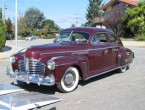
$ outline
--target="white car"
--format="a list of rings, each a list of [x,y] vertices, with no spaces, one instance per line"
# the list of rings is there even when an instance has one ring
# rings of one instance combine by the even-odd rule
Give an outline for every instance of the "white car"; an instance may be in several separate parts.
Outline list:
[[[26,40],[31,41],[32,40],[36,40],[36,36],[31,34],[27,36],[26,39]]]

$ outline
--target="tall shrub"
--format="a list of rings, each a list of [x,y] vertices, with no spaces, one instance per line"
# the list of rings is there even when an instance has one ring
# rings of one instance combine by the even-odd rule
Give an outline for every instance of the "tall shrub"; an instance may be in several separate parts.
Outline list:
[[[139,35],[139,37],[144,36],[145,32],[145,1],[143,0],[142,1],[144,2],[140,2],[137,6],[137,7],[127,10],[126,14],[126,18],[128,22],[127,23],[128,28],[130,28],[132,32],[136,35]]]
[[[4,46],[5,46],[6,38],[6,32],[4,24],[2,20],[0,20],[0,50],[1,52]]]
[[[100,9],[100,7],[103,5],[101,5],[103,0],[89,0],[89,4],[87,8],[86,18],[88,22],[85,24],[89,24],[87,25],[94,27],[97,25],[94,23],[94,18],[97,17],[103,16],[102,15],[103,13]]]

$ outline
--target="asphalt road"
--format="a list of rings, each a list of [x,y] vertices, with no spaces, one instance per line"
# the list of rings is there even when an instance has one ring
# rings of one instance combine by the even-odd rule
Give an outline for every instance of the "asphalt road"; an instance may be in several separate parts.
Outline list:
[[[40,108],[42,110],[145,110],[145,58],[145,48],[131,48],[135,53],[135,57],[134,61],[131,65],[130,69],[125,72],[125,73],[121,74],[116,71],[111,72],[101,76],[93,78],[89,80],[84,82],[80,82],[78,88],[74,91],[70,93],[59,93],[56,88],[57,87],[40,87],[36,85],[30,85],[27,87],[25,87],[26,90],[32,92],[37,92],[48,95],[56,96],[62,99],[63,101]],[[6,67],[7,66],[9,61],[7,60],[3,60],[5,61],[0,61],[0,75],[1,73],[0,79],[0,83],[10,83],[14,80],[9,78],[8,78],[5,73]]]

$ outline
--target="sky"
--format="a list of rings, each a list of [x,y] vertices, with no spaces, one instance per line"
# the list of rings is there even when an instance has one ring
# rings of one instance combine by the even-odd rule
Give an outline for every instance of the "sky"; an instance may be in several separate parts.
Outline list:
[[[89,0],[18,0],[18,16],[20,16],[24,15],[25,11],[29,8],[33,7],[38,9],[42,12],[43,12],[46,19],[50,19],[54,21],[60,28],[65,28],[70,27],[72,24],[76,24],[76,20],[77,22],[77,26],[79,26],[87,21],[85,17],[85,16],[87,12],[87,8],[89,4]],[[15,20],[15,0],[5,0],[5,18],[6,18],[10,17],[13,23]],[[0,2],[0,8],[3,5],[2,0]],[[110,1],[108,0],[103,0],[104,3]],[[75,19],[76,18],[78,19]]]

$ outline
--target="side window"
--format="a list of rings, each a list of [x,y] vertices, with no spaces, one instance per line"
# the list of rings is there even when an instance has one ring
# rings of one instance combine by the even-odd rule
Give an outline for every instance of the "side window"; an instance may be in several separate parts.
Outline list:
[[[99,34],[99,39],[101,43],[107,42],[107,38],[106,34],[102,33]]]
[[[111,43],[117,43],[118,41],[116,37],[114,35],[110,34],[109,36]]]
[[[92,40],[93,45],[94,44],[98,44],[107,42],[107,37],[105,33],[98,33],[96,34],[95,34]]]
[[[99,38],[99,34],[95,34],[92,40],[92,43],[95,44],[99,44],[100,42]]]
[[[83,43],[87,43],[89,39],[89,34],[84,32],[73,32],[70,38],[71,41],[74,41]]]

